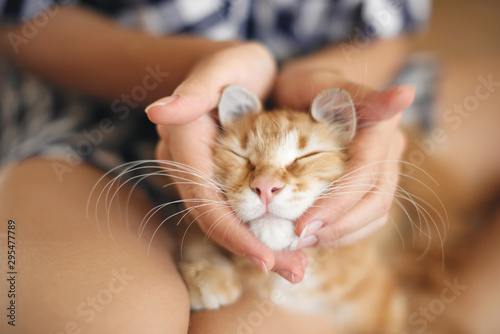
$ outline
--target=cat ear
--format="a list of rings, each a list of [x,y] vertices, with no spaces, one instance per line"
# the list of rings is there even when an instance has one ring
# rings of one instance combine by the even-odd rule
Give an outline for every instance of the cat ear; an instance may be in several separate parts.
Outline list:
[[[218,113],[221,124],[224,125],[237,120],[247,113],[256,113],[262,109],[259,98],[254,94],[248,90],[240,86],[235,85],[227,86],[222,93],[218,106]]]
[[[356,127],[356,116],[353,102],[348,92],[340,88],[333,88],[321,92],[314,100],[311,107],[311,114],[314,119],[319,122],[326,121],[341,125],[345,132],[344,132],[346,140],[351,141],[355,135]]]

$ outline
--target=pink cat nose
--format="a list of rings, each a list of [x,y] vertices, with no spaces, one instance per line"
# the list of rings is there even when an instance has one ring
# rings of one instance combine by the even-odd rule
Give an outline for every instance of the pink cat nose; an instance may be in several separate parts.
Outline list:
[[[251,188],[260,198],[263,203],[267,205],[272,201],[273,197],[279,193],[282,189],[284,187],[282,183],[277,180],[273,179],[257,179],[252,183]]]

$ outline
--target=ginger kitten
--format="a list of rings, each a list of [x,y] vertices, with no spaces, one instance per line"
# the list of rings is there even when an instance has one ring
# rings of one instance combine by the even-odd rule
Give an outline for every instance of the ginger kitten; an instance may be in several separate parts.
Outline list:
[[[230,86],[224,90],[218,108],[222,127],[213,154],[216,178],[227,201],[239,219],[248,226],[257,238],[273,250],[294,250],[300,238],[294,234],[294,223],[317,199],[335,186],[335,181],[341,177],[348,163],[348,147],[355,134],[356,120],[354,106],[348,93],[341,89],[328,89],[314,98],[310,113],[290,110],[263,111],[259,99],[253,94],[242,87]],[[305,312],[323,312],[338,326],[339,332],[350,333],[398,333],[402,330],[406,312],[406,302],[379,255],[373,238],[340,249],[306,249],[310,264],[303,282],[294,286],[275,274],[267,276],[254,268],[248,260],[227,254],[211,242],[206,240],[199,230],[191,228],[183,246],[183,256],[179,266],[190,292],[192,309],[215,309],[234,302],[245,289],[253,289],[264,298],[272,299],[273,291],[279,290],[287,294],[286,303],[279,305]]]

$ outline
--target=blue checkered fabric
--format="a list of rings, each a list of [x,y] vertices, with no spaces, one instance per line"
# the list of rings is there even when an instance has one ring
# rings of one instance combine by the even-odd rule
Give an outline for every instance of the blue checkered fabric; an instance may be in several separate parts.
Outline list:
[[[216,40],[241,39],[255,39],[266,45],[278,59],[282,59],[315,50],[324,45],[350,39],[363,38],[389,38],[405,32],[412,32],[422,27],[429,15],[431,0],[117,0],[113,1],[95,0],[0,0],[1,18],[3,22],[13,23],[29,20],[53,6],[64,5],[79,5],[88,7],[113,17],[128,26],[138,27],[156,34],[192,34]]]

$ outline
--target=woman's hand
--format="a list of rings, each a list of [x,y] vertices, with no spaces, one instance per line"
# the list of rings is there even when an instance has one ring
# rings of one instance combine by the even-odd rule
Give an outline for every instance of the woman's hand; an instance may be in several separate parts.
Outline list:
[[[217,105],[222,89],[231,84],[241,85],[256,93],[261,99],[266,97],[274,81],[276,70],[274,59],[264,47],[255,43],[242,43],[217,52],[201,61],[178,87],[171,96],[157,101],[147,109],[149,119],[157,124],[161,139],[157,147],[157,159],[173,161],[197,170],[202,177],[190,172],[186,173],[176,173],[178,177],[188,178],[191,182],[176,185],[187,207],[192,209],[191,213],[205,233],[217,242],[234,253],[247,257],[264,271],[273,270],[277,271],[288,280],[297,282],[301,280],[307,263],[305,255],[300,251],[294,253],[282,252],[275,254],[256,239],[247,227],[241,223],[212,184],[213,176],[211,157],[212,149],[218,130],[217,123],[210,113]]]
[[[400,86],[381,91],[345,80],[341,75],[331,70],[309,68],[305,69],[289,69],[285,68],[278,78],[274,93],[275,100],[279,106],[307,110],[314,97],[324,89],[340,86],[350,93],[356,108],[358,123],[357,133],[349,148],[350,162],[346,171],[333,190],[325,197],[318,200],[296,223],[296,234],[301,235],[304,229],[308,227],[303,236],[302,247],[314,246],[329,247],[348,245],[366,237],[382,227],[387,220],[388,211],[392,203],[398,179],[398,163],[404,147],[404,137],[398,128],[401,111],[410,106],[414,98],[414,88],[406,86]]]

